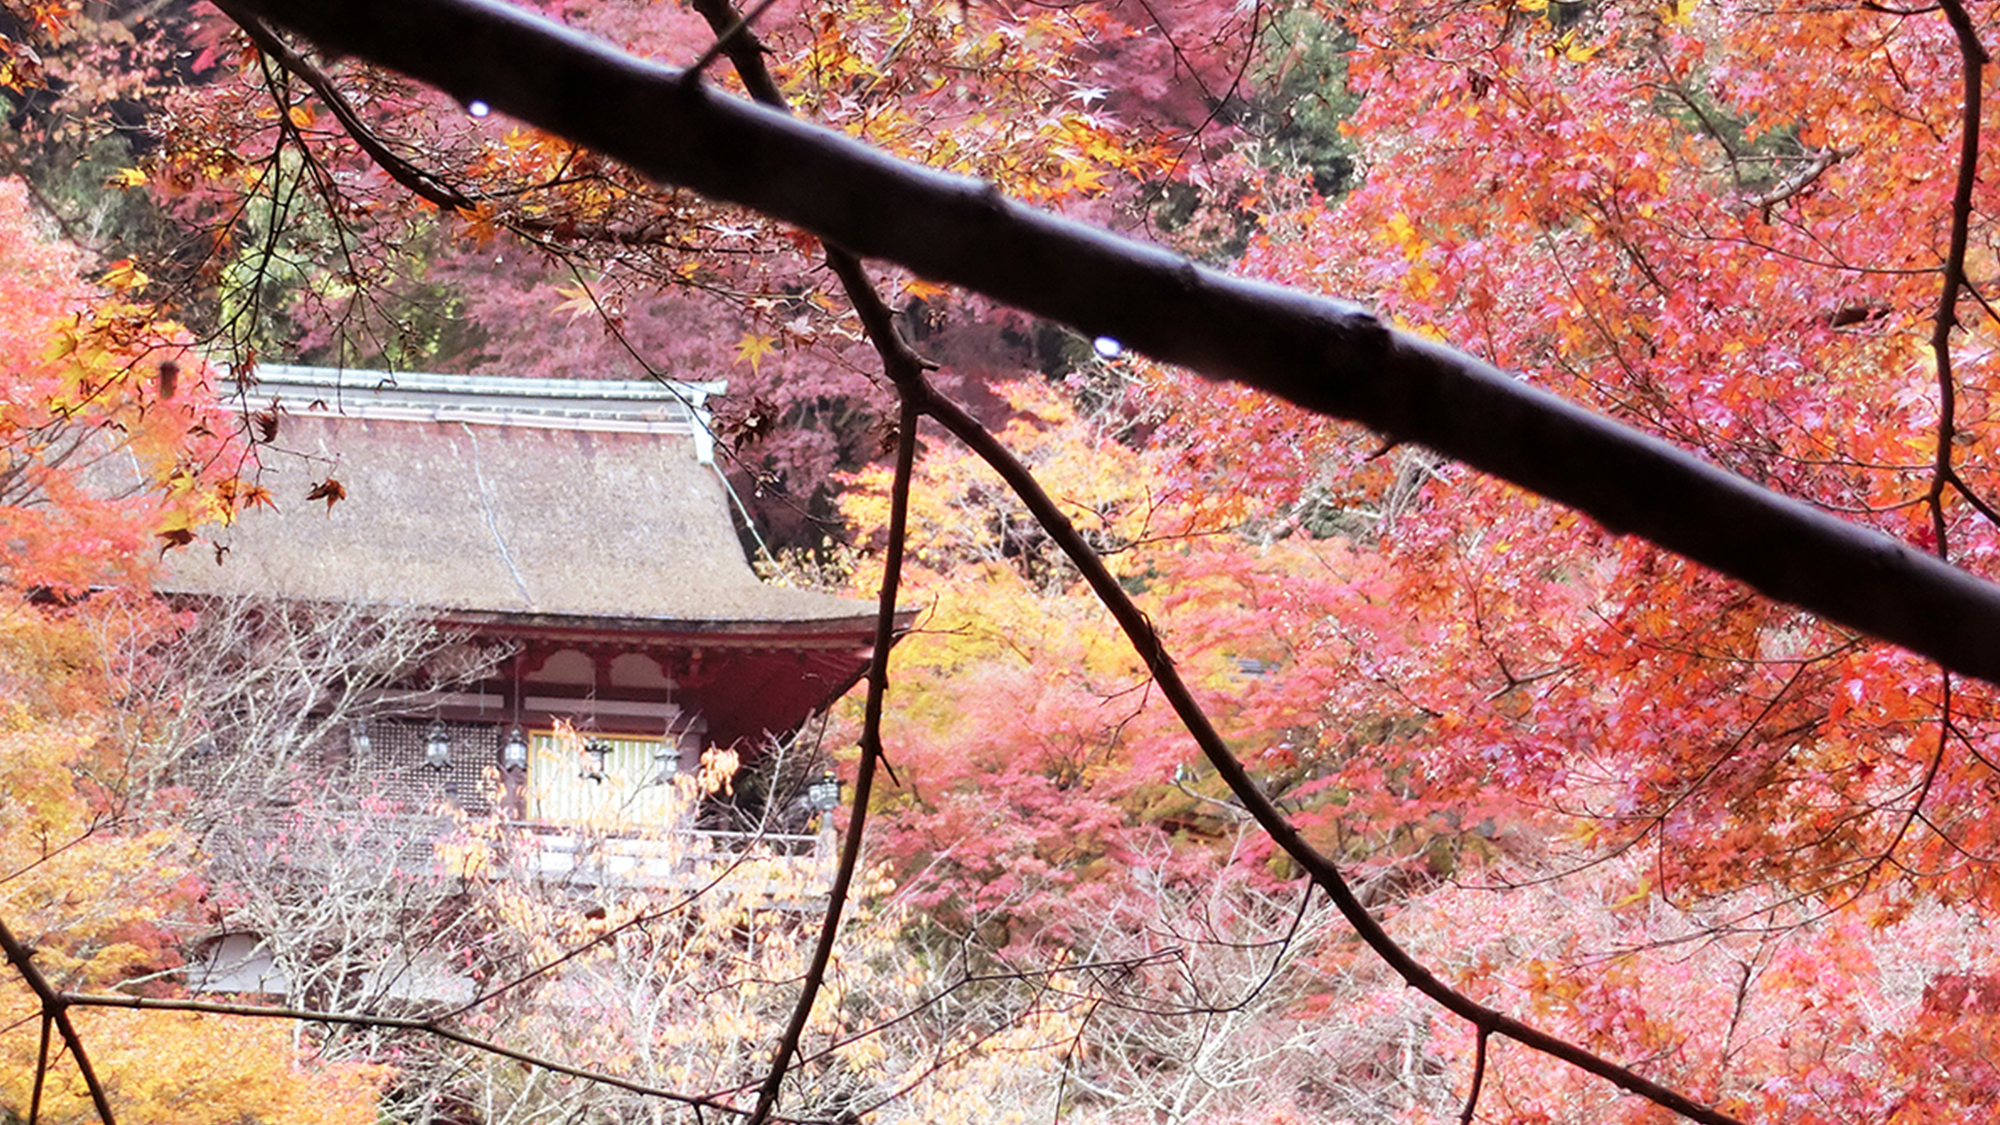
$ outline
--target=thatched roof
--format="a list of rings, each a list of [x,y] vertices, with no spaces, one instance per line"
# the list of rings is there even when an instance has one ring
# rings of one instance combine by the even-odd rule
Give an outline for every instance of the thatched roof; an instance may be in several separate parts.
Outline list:
[[[268,489],[279,510],[252,510],[212,537],[228,548],[220,564],[200,547],[176,553],[161,588],[185,594],[268,594],[299,599],[421,606],[461,619],[656,627],[705,633],[783,624],[787,630],[852,629],[873,611],[867,603],[762,584],[748,566],[731,522],[729,497],[708,453],[703,402],[720,384],[673,384],[407,375],[264,367],[249,399],[256,405],[275,397],[286,410],[275,443],[261,447],[257,483]],[[331,476],[346,493],[332,508],[306,494]]]

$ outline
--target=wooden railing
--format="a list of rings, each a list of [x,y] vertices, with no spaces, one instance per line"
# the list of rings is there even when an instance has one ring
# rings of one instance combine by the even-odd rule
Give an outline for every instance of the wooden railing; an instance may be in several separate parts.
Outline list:
[[[755,880],[769,893],[781,897],[824,894],[834,858],[831,835],[761,835],[688,829],[659,832],[607,832],[547,825],[522,825],[512,842],[530,841],[534,848],[517,850],[511,861],[529,876],[591,886],[673,887],[693,890],[710,883],[743,890],[743,880]]]
[[[275,809],[252,815],[216,837],[214,847],[235,846],[258,860],[320,876],[331,876],[337,867],[372,861],[416,875],[464,877],[474,864],[532,879],[595,887],[689,888],[750,878],[785,898],[824,893],[835,856],[832,834],[763,834],[692,829],[599,828],[512,821],[470,820],[417,813]]]

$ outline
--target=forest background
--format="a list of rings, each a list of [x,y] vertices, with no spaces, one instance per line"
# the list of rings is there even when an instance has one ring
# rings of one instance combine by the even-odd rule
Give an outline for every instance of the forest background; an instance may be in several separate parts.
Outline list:
[[[8,570],[3,913],[11,962],[4,1104],[14,1118],[492,1121],[578,1118],[1209,1121],[1974,1120],[1998,1096],[1993,690],[1435,453],[1141,357],[1136,333],[1093,337],[891,266],[857,288],[855,263],[756,213],[659,186],[562,137],[286,36],[255,6],[10,3],[0,80],[9,91],[1,564]],[[743,34],[726,4],[538,4],[562,22],[905,157],[1237,273],[1348,299],[1743,477],[1983,576],[1999,537],[1987,396],[1995,226],[1979,166],[1991,5],[1223,4],[767,4]],[[184,717],[234,685],[189,678],[202,627],[143,598],[151,562],[264,505],[339,501],[336,476],[295,497],[259,485],[256,448],[283,441],[282,412],[254,394],[219,403],[212,360],[251,370],[259,357],[390,369],[730,378],[720,433],[772,575],[853,589],[926,608],[869,699],[830,734],[860,792],[849,836],[869,851],[826,938],[745,898],[578,908],[469,864],[453,880],[350,875],[329,919],[211,849],[226,812],[176,781],[200,737]],[[411,1012],[340,972],[289,1001],[348,1021],[285,1023],[202,1010],[178,991],[178,945],[226,910],[257,907],[297,935],[302,959],[379,962],[388,936],[485,973],[493,991],[463,1011]],[[314,667],[353,666],[359,650],[415,659],[438,638],[395,618],[350,624]],[[81,469],[109,434],[141,457],[154,487],[106,497]],[[1040,500],[1004,484],[960,421],[983,423],[1041,483]],[[1725,539],[1763,536],[1732,514],[1680,511]],[[358,824],[311,845],[358,856],[374,845]],[[234,694],[231,714],[283,710]]]

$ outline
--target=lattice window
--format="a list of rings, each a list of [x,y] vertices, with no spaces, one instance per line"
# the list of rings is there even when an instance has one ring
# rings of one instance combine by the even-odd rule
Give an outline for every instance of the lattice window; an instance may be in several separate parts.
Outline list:
[[[369,747],[365,762],[360,763],[363,778],[376,789],[371,795],[389,800],[409,812],[423,812],[447,802],[478,816],[490,811],[493,781],[488,770],[496,764],[500,733],[497,726],[485,723],[451,722],[444,723],[451,746],[448,765],[441,769],[426,763],[426,745],[431,724],[427,719],[382,719],[367,724]]]

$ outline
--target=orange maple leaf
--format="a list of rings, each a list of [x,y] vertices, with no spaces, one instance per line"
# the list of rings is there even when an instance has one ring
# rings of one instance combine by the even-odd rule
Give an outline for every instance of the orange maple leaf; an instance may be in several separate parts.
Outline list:
[[[488,245],[499,233],[498,210],[488,201],[481,201],[468,208],[462,208],[457,212],[466,222],[466,232],[480,248]]]
[[[325,499],[329,514],[336,503],[346,498],[345,487],[330,475],[322,482],[313,486],[306,496],[308,500]]]
[[[102,283],[119,292],[130,292],[144,287],[150,280],[148,276],[136,267],[131,258],[125,258],[111,264],[101,278]]]

